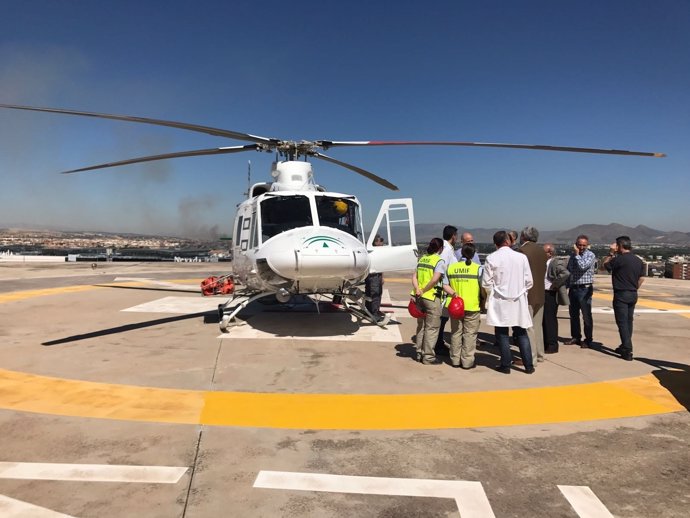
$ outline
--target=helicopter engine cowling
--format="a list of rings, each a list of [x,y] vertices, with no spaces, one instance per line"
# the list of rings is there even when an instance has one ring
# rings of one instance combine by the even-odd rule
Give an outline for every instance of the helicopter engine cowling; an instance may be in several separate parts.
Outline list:
[[[273,286],[291,285],[291,291],[304,293],[332,291],[346,285],[357,284],[365,278],[369,270],[369,257],[365,245],[349,233],[329,227],[314,227],[310,226],[293,229],[276,235],[265,242],[256,257],[258,266],[261,262],[271,270],[258,268],[258,273],[262,280]]]

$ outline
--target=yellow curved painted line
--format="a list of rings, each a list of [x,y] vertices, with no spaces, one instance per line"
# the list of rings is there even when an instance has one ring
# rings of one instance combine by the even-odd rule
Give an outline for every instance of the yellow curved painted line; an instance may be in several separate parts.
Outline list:
[[[96,289],[96,286],[88,285],[77,285],[73,286],[28,290],[0,293],[0,303],[5,303],[25,300],[37,297],[80,292]]]
[[[36,297],[62,294],[69,293],[75,293],[112,286],[130,286],[135,287],[147,285],[145,279],[140,282],[135,282],[131,281],[106,283],[90,285],[81,285],[51,288],[0,293],[0,303],[4,303],[24,300]],[[690,310],[689,306],[643,298],[639,298],[637,304],[638,306],[661,310]],[[612,301],[613,296],[607,293],[595,292],[593,298],[606,301]],[[196,279],[176,279],[164,282],[187,284],[201,282]],[[385,278],[385,282],[398,283],[403,283],[410,282],[409,278]],[[690,319],[690,314],[686,313],[679,313],[677,314]]]
[[[615,381],[556,387],[465,393],[373,395],[349,394],[286,394],[196,391],[120,385],[54,378],[0,369],[0,409],[78,417],[204,425],[293,429],[384,430],[437,429],[504,426],[584,421],[661,414],[686,410],[652,375]]]
[[[126,282],[95,283],[92,285],[80,285],[19,291],[0,293],[0,304],[25,300],[37,297],[76,293],[88,291],[101,288],[114,287],[138,287],[147,285],[146,281],[137,282],[131,281],[124,281]],[[174,281],[165,281],[168,282],[176,282]],[[192,282],[190,279],[188,282]]]
[[[686,310],[690,309],[688,306],[677,304],[654,300],[651,299],[639,298],[636,306],[640,306],[660,310]],[[593,298],[600,300],[613,301],[613,295],[604,293],[594,293]],[[686,313],[679,313],[677,314],[686,318],[690,318],[690,314]]]
[[[120,385],[54,378],[0,369],[0,409],[78,417],[204,425],[306,429],[396,430],[483,427],[585,421],[668,413],[686,410],[651,374],[637,378],[577,385],[488,392],[396,395],[324,394],[286,394],[196,391]],[[22,300],[40,296],[87,291],[99,286],[85,285],[24,291],[0,294],[0,303]],[[688,309],[684,306],[643,299],[637,304],[660,309]],[[610,300],[609,295],[595,294],[597,299]],[[140,283],[117,283],[118,286]]]

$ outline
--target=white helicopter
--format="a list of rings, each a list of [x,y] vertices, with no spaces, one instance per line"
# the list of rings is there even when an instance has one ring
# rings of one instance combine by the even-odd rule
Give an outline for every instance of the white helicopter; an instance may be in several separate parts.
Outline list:
[[[431,145],[525,149],[659,157],[665,154],[619,150],[557,146],[449,141],[289,141],[199,125],[148,118],[16,105],[0,104],[2,108],[84,116],[165,126],[252,142],[247,145],[185,151],[136,158],[70,170],[62,173],[73,173],[172,158],[256,151],[275,152],[277,156],[271,171],[272,181],[251,185],[247,200],[239,204],[234,224],[232,277],[244,287],[219,308],[220,327],[223,332],[236,323],[236,315],[251,302],[272,295],[281,303],[287,303],[294,295],[339,296],[345,309],[357,317],[383,327],[390,317],[380,320],[367,309],[361,285],[369,273],[414,269],[417,261],[417,250],[412,199],[384,200],[369,237],[365,240],[360,203],[354,195],[330,192],[314,182],[312,166],[306,159],[317,158],[346,168],[392,190],[399,190],[396,186],[371,172],[325,155],[319,151],[334,147]],[[385,246],[372,246],[376,233],[384,234]]]

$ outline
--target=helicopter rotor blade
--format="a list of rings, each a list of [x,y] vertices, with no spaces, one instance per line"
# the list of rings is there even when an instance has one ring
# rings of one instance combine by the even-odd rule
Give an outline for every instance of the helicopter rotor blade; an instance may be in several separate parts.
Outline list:
[[[222,129],[199,125],[179,122],[132,116],[108,114],[80,111],[52,108],[44,108],[18,105],[0,104],[0,108],[34,111],[91,117],[156,125],[177,128],[240,140],[272,145],[278,144],[280,140]]]
[[[341,166],[357,173],[389,189],[395,191],[400,190],[397,186],[382,178],[370,172],[358,167],[335,159],[317,152],[313,152],[310,156]]]
[[[521,149],[553,151],[621,155],[656,157],[665,157],[665,153],[645,152],[610,149],[591,148],[564,146],[536,145],[520,144],[498,143],[467,142],[457,141],[331,141],[321,140],[314,143],[326,150],[331,147],[350,146],[413,146],[417,145],[424,146],[454,146],[477,147],[498,148]]]
[[[138,163],[183,157],[225,154],[256,150],[260,150],[260,145],[256,144],[249,144],[251,145],[214,148],[171,153],[136,158],[120,161],[107,163],[71,170],[61,172],[61,174],[67,174],[100,169]]]

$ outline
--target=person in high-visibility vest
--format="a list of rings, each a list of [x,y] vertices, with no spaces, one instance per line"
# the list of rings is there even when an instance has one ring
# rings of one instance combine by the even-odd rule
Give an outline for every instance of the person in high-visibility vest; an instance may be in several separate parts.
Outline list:
[[[416,346],[417,360],[426,365],[435,365],[443,363],[435,355],[434,349],[438,336],[442,309],[443,283],[445,276],[446,265],[440,254],[443,249],[443,240],[439,238],[432,238],[427,249],[427,254],[419,259],[416,270],[412,276],[413,289],[411,295],[415,297],[420,308],[426,314],[426,318],[419,318],[417,323]]]
[[[448,267],[447,274],[448,284],[444,285],[444,291],[450,296],[446,300],[446,307],[450,304],[452,298],[458,296],[463,299],[465,311],[463,318],[459,319],[451,318],[451,336],[450,357],[452,366],[457,368],[470,369],[475,367],[475,356],[477,337],[480,325],[480,301],[482,297],[481,277],[482,271],[481,266],[473,261],[476,253],[476,246],[471,243],[467,243],[462,246],[461,252],[463,261],[455,263]]]

